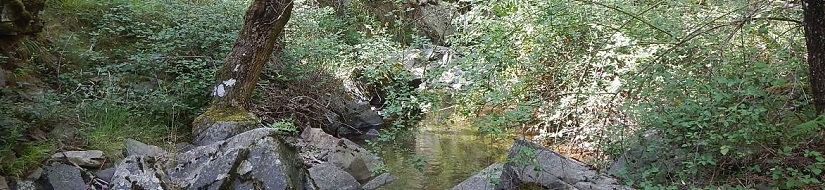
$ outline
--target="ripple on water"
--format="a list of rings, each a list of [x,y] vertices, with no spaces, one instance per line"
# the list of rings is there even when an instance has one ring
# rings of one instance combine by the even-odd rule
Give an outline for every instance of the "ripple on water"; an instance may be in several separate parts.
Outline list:
[[[430,118],[426,118],[421,124],[418,131],[413,138],[403,140],[397,143],[401,147],[383,146],[378,148],[382,153],[382,157],[389,171],[399,179],[381,189],[389,190],[393,189],[449,189],[493,163],[503,161],[507,150],[513,141],[506,138],[496,138],[490,135],[480,136],[466,124],[445,124],[447,122],[434,121]],[[423,173],[417,169],[416,164],[423,164]]]

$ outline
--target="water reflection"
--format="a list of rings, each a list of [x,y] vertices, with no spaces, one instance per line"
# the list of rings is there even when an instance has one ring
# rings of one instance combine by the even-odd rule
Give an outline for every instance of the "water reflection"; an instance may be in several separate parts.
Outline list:
[[[398,178],[395,182],[382,188],[387,190],[404,189],[447,189],[451,188],[476,172],[495,162],[500,162],[504,160],[506,152],[512,142],[506,138],[495,137],[490,135],[481,136],[465,122],[458,122],[449,120],[449,115],[443,112],[434,114],[422,121],[417,133],[413,138],[402,140],[394,146],[384,146],[379,149],[389,171]]]

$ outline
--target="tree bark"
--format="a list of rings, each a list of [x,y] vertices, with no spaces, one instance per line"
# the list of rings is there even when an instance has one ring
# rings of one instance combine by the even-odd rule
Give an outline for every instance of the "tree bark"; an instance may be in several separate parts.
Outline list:
[[[290,17],[292,6],[292,0],[255,0],[249,8],[246,14],[244,25],[240,32],[231,52],[225,60],[224,64],[217,74],[216,84],[212,93],[213,98],[212,107],[216,109],[233,109],[246,111],[249,107],[251,94],[254,89],[259,78],[260,72],[269,60],[278,39],[283,31],[286,24]]]
[[[806,42],[808,53],[808,60],[810,74],[809,78],[813,96],[814,104],[817,114],[822,114],[825,109],[825,1],[821,0],[804,0],[804,18]]]
[[[262,70],[269,60],[290,17],[293,5],[293,0],[254,0],[248,9],[244,18],[244,24],[230,53],[226,58],[223,65],[217,74],[216,81],[211,94],[213,99],[209,108],[194,121],[192,130],[195,137],[194,142],[199,145],[225,139],[239,133],[257,126],[258,120],[249,110],[251,94],[255,88]]]

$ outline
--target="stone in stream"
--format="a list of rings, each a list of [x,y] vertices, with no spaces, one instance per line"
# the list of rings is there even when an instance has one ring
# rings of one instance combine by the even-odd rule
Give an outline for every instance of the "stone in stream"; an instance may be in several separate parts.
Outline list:
[[[351,141],[346,139],[341,139],[341,143],[336,148],[329,158],[329,162],[330,162],[352,175],[356,180],[362,183],[368,182],[378,170],[382,164],[378,157]]]
[[[605,174],[601,174],[592,169],[588,166],[580,162],[562,155],[529,141],[521,139],[515,142],[508,155],[507,160],[503,167],[501,178],[501,182],[494,189],[518,189],[524,187],[533,187],[537,186],[547,189],[571,189],[592,190],[603,189],[626,190],[634,189],[632,187],[619,184],[619,181]]]
[[[360,188],[363,190],[373,190],[377,189],[382,186],[388,184],[396,179],[396,177],[388,173],[384,173],[376,177],[365,184]]]
[[[492,183],[497,182],[501,176],[503,165],[499,163],[494,163],[481,171],[474,175],[452,188],[452,190],[494,190],[496,185]]]

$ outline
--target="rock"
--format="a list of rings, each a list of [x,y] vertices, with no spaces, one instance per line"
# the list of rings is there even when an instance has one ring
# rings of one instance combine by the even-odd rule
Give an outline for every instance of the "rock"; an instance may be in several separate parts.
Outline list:
[[[307,176],[305,176],[303,189],[306,190],[317,190],[319,189],[312,179],[308,174]]]
[[[115,168],[108,168],[99,171],[95,173],[95,176],[107,182],[112,182],[115,172]]]
[[[514,146],[510,149],[501,177],[501,183],[496,186],[496,189],[515,189],[538,186],[547,189],[579,189],[583,190],[600,189],[614,189],[618,190],[633,189],[632,187],[621,185],[614,179],[607,175],[598,173],[594,170],[582,163],[528,141],[524,140],[517,140]]]
[[[57,160],[66,161],[70,162],[66,164],[76,164],[84,167],[99,168],[104,163],[105,159],[102,151],[98,150],[90,150],[86,151],[71,151],[61,152],[53,154],[51,158]]]
[[[87,188],[84,180],[79,169],[77,167],[63,164],[56,164],[49,166],[45,167],[44,172],[44,176],[42,184],[46,189],[76,190],[86,190]]]
[[[678,147],[670,146],[665,143],[663,134],[656,131],[647,131],[638,143],[635,144],[609,167],[608,173],[631,180],[640,180],[641,175],[634,176],[625,174],[634,173],[641,173],[653,167],[660,171],[654,175],[650,175],[646,177],[649,181],[652,178],[661,179],[669,177],[679,171],[679,166],[684,160],[685,150]]]
[[[323,149],[337,146],[341,140],[340,139],[326,133],[319,128],[308,128],[310,127],[304,129],[300,137],[305,141],[307,145],[316,148]]]
[[[353,176],[330,163],[325,163],[313,167],[309,169],[309,174],[317,186],[321,190],[354,190],[359,189],[360,185]]]
[[[326,126],[329,127],[336,127],[324,130],[328,132],[332,132],[337,136],[357,140],[365,139],[370,136],[365,136],[371,129],[376,130],[380,129],[384,124],[383,117],[373,110],[368,102],[354,101],[345,106],[339,121],[334,121],[330,123],[344,123],[341,125]]]
[[[123,153],[124,157],[127,157],[135,155],[151,156],[156,157],[163,156],[169,153],[158,146],[148,145],[139,141],[132,139],[127,139],[125,142],[125,149]]]
[[[373,174],[377,173],[378,167],[383,165],[378,157],[351,141],[344,139],[342,139],[340,144],[337,146],[335,151],[330,155],[329,162],[330,162],[347,172],[358,181],[364,183],[373,177]]]
[[[374,190],[379,188],[380,187],[390,183],[396,179],[396,177],[388,173],[384,173],[376,177],[365,184],[360,188],[363,190]]]
[[[241,189],[295,189],[303,186],[304,172],[299,164],[296,148],[290,146],[279,137],[280,133],[276,129],[266,128],[259,128],[242,133],[228,139],[197,147],[176,157],[168,162],[168,173],[172,183],[177,187],[188,189],[216,189],[220,188]]]
[[[0,190],[10,190],[11,188],[9,187],[7,182],[5,178],[1,176],[0,177]]]
[[[190,143],[183,142],[175,144],[175,151],[178,152],[186,152],[195,148],[195,145],[194,145]]]
[[[110,184],[113,189],[168,189],[168,179],[165,179],[165,174],[162,166],[155,157],[140,155],[133,155],[124,159],[115,167],[115,171]]]
[[[491,182],[496,182],[500,179],[503,168],[503,165],[499,163],[496,163],[489,166],[478,173],[474,175],[452,188],[452,190],[494,190],[496,184],[492,184]]]
[[[243,132],[245,132],[258,126],[259,123],[257,119],[249,119],[251,120],[237,121],[221,121],[209,122],[211,121],[196,122],[193,127],[194,133],[192,134],[196,134],[193,140],[193,144],[200,146],[207,145],[219,141],[227,139]]]
[[[34,169],[28,174],[25,179],[28,180],[36,180],[41,178],[44,171],[43,168],[39,167],[38,167]]]

